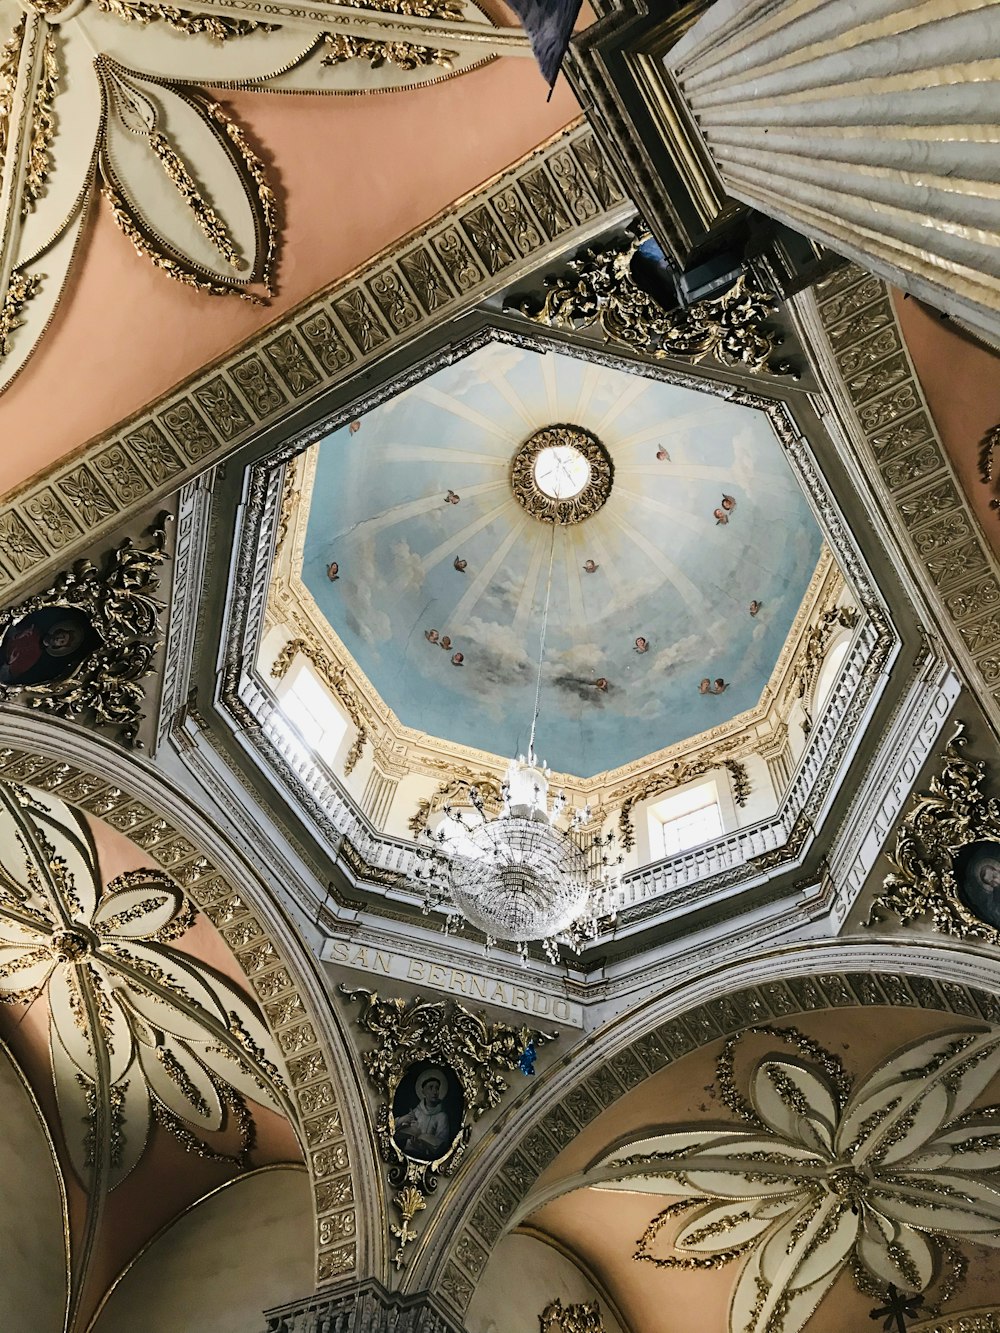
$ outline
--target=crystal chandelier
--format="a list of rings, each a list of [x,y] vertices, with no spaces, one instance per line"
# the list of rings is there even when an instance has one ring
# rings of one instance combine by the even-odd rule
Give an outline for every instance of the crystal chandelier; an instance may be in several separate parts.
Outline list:
[[[540,941],[550,961],[558,962],[560,943],[578,953],[597,936],[603,922],[612,926],[617,908],[620,853],[614,854],[614,833],[586,832],[592,816],[588,805],[564,818],[567,801],[562,791],[549,798],[550,771],[535,755],[534,742],[539,713],[540,685],[550,599],[555,533],[554,524],[539,649],[535,702],[528,753],[510,762],[501,789],[501,811],[493,818],[476,786],[468,787],[469,811],[443,806],[443,819],[435,829],[426,826],[419,832],[415,878],[424,890],[424,912],[444,910],[446,933],[470,924],[485,934],[488,948],[499,940],[512,941],[525,962],[530,942]]]

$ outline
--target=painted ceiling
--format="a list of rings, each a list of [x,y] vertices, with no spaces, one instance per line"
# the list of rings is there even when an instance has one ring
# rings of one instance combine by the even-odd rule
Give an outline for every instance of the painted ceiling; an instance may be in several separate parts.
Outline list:
[[[552,576],[536,753],[556,770],[587,778],[705,731],[756,705],[778,657],[820,554],[821,534],[764,413],[699,391],[565,355],[490,342],[319,442],[301,577],[328,623],[402,722],[429,734],[505,756],[526,750],[532,714],[538,649],[550,560]],[[609,452],[615,472],[610,494],[600,511],[576,525],[552,527],[528,514],[512,493],[511,460],[526,437],[551,423],[571,423],[593,432]]]

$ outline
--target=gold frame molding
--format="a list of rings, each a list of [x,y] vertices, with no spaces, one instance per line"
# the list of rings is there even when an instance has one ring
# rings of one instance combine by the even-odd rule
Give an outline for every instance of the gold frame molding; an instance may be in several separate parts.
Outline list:
[[[436,1190],[438,1176],[452,1176],[460,1165],[470,1140],[473,1122],[498,1105],[509,1087],[502,1073],[516,1069],[520,1056],[530,1041],[536,1046],[557,1039],[558,1032],[545,1033],[527,1026],[517,1028],[499,1021],[492,1023],[453,1000],[429,1001],[380,996],[378,992],[339,984],[338,990],[347,1001],[363,1003],[356,1025],[377,1039],[376,1047],[361,1054],[369,1080],[383,1099],[377,1112],[376,1133],[382,1158],[389,1166],[388,1181],[395,1190],[392,1201],[400,1216],[399,1223],[389,1222],[389,1232],[398,1244],[392,1260],[398,1272],[407,1263],[406,1249],[419,1235],[412,1224],[417,1213],[426,1210],[428,1197]],[[394,1138],[393,1103],[397,1089],[409,1066],[424,1060],[439,1062],[456,1075],[462,1087],[464,1112],[461,1125],[445,1150],[432,1162],[405,1155]]]

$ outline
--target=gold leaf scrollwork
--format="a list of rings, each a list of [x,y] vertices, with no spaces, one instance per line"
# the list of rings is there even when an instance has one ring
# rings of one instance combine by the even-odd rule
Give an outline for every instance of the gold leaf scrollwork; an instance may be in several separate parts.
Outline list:
[[[714,750],[703,755],[678,761],[667,769],[648,774],[624,791],[619,814],[619,837],[623,850],[628,851],[635,847],[636,837],[632,816],[634,806],[644,800],[664,793],[721,767],[725,768],[731,777],[733,798],[741,808],[745,806],[753,787],[746,766],[740,760]]]
[[[92,0],[100,10],[122,20],[143,25],[160,22],[177,32],[188,35],[204,34],[219,42],[236,39],[257,32],[276,31],[276,25],[221,15],[213,15],[186,11],[171,5],[149,2],[145,0]]]
[[[606,1333],[598,1301],[563,1305],[561,1299],[557,1298],[546,1306],[539,1318],[540,1333]]]
[[[596,513],[606,502],[613,484],[614,465],[605,447],[592,432],[572,424],[553,424],[535,432],[521,445],[514,457],[511,468],[511,485],[517,502],[531,515],[542,522],[563,525],[579,523]],[[549,496],[538,486],[534,469],[539,455],[548,448],[570,448],[584,458],[589,466],[589,475],[586,483],[577,495],[564,499]]]
[[[456,1002],[382,997],[375,991],[339,985],[338,989],[346,999],[363,1004],[356,1023],[377,1040],[375,1046],[361,1055],[368,1078],[383,1099],[377,1114],[377,1131],[382,1159],[389,1165],[389,1183],[398,1190],[393,1199],[402,1221],[389,1227],[398,1244],[392,1259],[398,1270],[406,1264],[406,1249],[418,1235],[412,1223],[416,1213],[425,1209],[427,1196],[435,1190],[439,1176],[452,1176],[463,1158],[475,1120],[497,1105],[509,1088],[504,1074],[515,1069],[529,1041],[536,1047],[559,1036],[524,1026],[517,1028],[502,1022],[490,1022]],[[457,1077],[463,1094],[464,1114],[462,1125],[435,1161],[421,1161],[406,1155],[395,1140],[392,1108],[397,1090],[409,1067],[423,1060],[442,1064]]]
[[[994,461],[995,451],[1000,445],[1000,423],[990,429],[984,436],[979,446],[978,467],[980,479],[983,484],[992,487],[995,480]],[[990,508],[996,510],[1000,509],[1000,499],[995,496],[989,502]]]
[[[51,166],[50,148],[55,131],[55,120],[53,110],[59,72],[56,53],[57,49],[55,37],[51,30],[46,32],[42,48],[40,73],[33,104],[29,148],[22,197],[22,214],[27,215],[44,190]]]
[[[962,847],[979,841],[1000,841],[1000,801],[984,793],[987,771],[986,763],[969,760],[961,753],[968,740],[960,722],[946,747],[939,774],[932,777],[927,791],[916,795],[898,833],[894,850],[888,858],[893,868],[883,882],[883,891],[875,897],[865,924],[870,926],[883,919],[883,913],[893,914],[903,925],[926,918],[935,930],[960,938],[981,939],[1000,945],[1000,930],[974,916],[961,899],[953,860]]]
[[[389,41],[365,38],[343,33],[326,33],[323,38],[326,50],[321,62],[324,66],[332,66],[356,59],[366,60],[375,71],[387,63],[407,72],[436,65],[446,69],[451,69],[458,52],[402,41]]]
[[[26,303],[36,294],[44,278],[43,274],[30,274],[20,271],[13,274],[8,284],[6,295],[0,308],[0,359],[7,355],[11,347],[11,335],[22,323],[19,316]]]
[[[667,309],[637,284],[631,267],[638,249],[650,238],[647,231],[624,238],[602,249],[586,249],[569,264],[569,274],[547,280],[548,290],[541,305],[529,298],[512,306],[532,321],[555,328],[582,329],[597,324],[607,339],[657,359],[672,357],[696,363],[711,355],[724,366],[744,368],[757,373],[791,373],[787,362],[773,360],[782,340],[780,334],[766,326],[777,302],[742,274],[721,297],[699,301],[687,308]]]
[[[159,569],[166,557],[164,524],[170,516],[163,513],[149,531],[150,544],[143,549],[127,538],[107,555],[102,569],[84,559],[59,575],[48,590],[0,612],[0,641],[10,628],[34,612],[53,607],[82,611],[88,619],[97,643],[74,671],[62,679],[26,684],[0,683],[0,701],[17,698],[31,707],[65,717],[86,717],[96,723],[116,727],[121,738],[136,745],[144,693],[140,680],[149,673],[160,642],[157,632],[162,603],[153,596],[159,585]]]

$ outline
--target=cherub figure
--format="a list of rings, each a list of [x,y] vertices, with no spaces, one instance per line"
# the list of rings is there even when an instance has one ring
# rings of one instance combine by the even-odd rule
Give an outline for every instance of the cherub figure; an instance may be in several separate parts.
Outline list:
[[[331,562],[327,567],[326,571],[328,579],[332,582],[338,580],[339,576],[339,564],[336,562]]]
[[[424,631],[426,640],[433,644],[438,643],[439,637],[439,632],[435,629],[428,629]]]
[[[713,517],[715,518],[717,525],[724,525],[728,524],[729,520],[728,516],[724,509],[720,508],[716,508],[713,512]]]
[[[453,654],[450,660],[452,665],[461,666],[464,661],[464,654],[460,651]]]
[[[721,694],[729,687],[727,681],[726,683],[722,677],[715,679],[713,687],[711,692],[714,694]]]
[[[715,679],[714,684],[710,678],[703,678],[699,685],[699,692],[704,695],[710,694],[717,695],[723,693],[728,687],[728,683],[721,677]]]
[[[656,452],[656,459],[659,461],[671,461],[669,452],[661,445]]]
[[[712,692],[711,687],[711,682],[710,678],[703,678],[699,685],[699,691],[702,695],[706,695]]]
[[[583,568],[584,572],[591,574],[595,573],[598,570],[599,566],[593,559],[588,558],[584,563]]]
[[[649,651],[649,640],[642,636],[635,638],[634,649],[635,653],[644,654]]]
[[[609,686],[609,679],[601,677],[591,683],[602,692],[607,693]]]
[[[449,489],[445,498],[445,503],[454,505],[459,503],[461,498],[454,490]]]
[[[721,501],[722,507],[728,514],[734,511],[736,507],[736,502],[735,498],[724,493]]]
[[[452,641],[449,635],[444,635],[440,637],[439,643],[439,647],[446,651],[450,650],[452,646]]]
[[[464,573],[467,567],[467,560],[463,558],[456,556],[453,565],[454,569],[460,573]]]
[[[761,609],[762,604],[759,600],[753,599],[749,606],[749,613],[751,617],[756,617]]]
[[[355,434],[360,429],[361,425],[360,419],[351,422],[348,428],[351,435]]]

